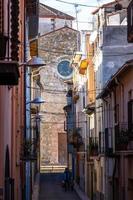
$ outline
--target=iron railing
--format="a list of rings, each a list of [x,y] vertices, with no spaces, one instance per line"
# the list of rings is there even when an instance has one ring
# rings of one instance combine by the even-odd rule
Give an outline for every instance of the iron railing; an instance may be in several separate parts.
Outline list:
[[[38,141],[37,139],[33,139],[31,140],[25,140],[22,145],[21,155],[20,156],[21,160],[28,161],[26,160],[31,161],[37,160],[38,151],[39,151]]]
[[[128,123],[119,123],[119,124],[115,126],[115,149],[116,151],[127,150],[127,148],[129,141],[129,134],[128,127]]]
[[[98,137],[89,137],[88,151],[90,157],[91,156],[97,156],[98,154]]]

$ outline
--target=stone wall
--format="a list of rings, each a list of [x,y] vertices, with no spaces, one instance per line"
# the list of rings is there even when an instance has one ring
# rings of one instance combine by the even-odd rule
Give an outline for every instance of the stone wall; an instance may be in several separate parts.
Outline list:
[[[43,58],[47,63],[45,67],[40,70],[40,81],[43,88],[42,93],[42,97],[45,99],[46,103],[41,106],[41,111],[43,114],[41,121],[41,166],[48,164],[48,165],[53,164],[60,164],[62,165],[67,163],[67,143],[66,134],[64,130],[64,126],[65,116],[63,108],[66,104],[66,100],[67,84],[62,80],[58,74],[57,69],[58,62],[62,59],[70,60],[72,58],[73,52],[77,50],[77,38],[78,32],[68,27],[65,27],[58,30],[54,31],[39,38],[39,56]]]

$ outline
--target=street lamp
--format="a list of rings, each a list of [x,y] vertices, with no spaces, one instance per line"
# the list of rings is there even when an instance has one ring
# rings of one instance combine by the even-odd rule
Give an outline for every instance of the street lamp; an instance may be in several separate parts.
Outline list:
[[[43,66],[47,65],[46,64],[43,59],[37,56],[33,56],[26,64],[28,66],[33,68],[37,68]]]
[[[26,66],[24,67],[25,83],[25,140],[27,144],[29,140],[30,142],[31,140],[31,129],[30,131],[31,123],[31,104],[35,104],[38,105],[45,102],[41,97],[36,97],[35,99],[31,100],[31,87],[26,87],[31,85],[31,79],[30,75],[31,73],[31,69],[38,68],[42,66],[45,66],[45,62],[41,58],[37,56],[33,56],[32,58],[22,65]],[[26,185],[25,198],[26,200],[30,200],[31,198],[31,194],[30,192],[32,187],[31,182],[32,173],[31,169],[32,165],[30,161],[31,160],[26,160],[25,164],[26,176]]]
[[[26,102],[26,104],[33,103],[34,104],[38,104],[45,103],[45,100],[40,97],[37,97],[32,100],[28,102]]]
[[[19,63],[20,68],[22,66],[26,66],[32,68],[38,68],[46,65],[45,61],[40,57],[38,56],[32,56],[34,57],[30,57],[32,58],[30,59],[26,62],[22,63]]]

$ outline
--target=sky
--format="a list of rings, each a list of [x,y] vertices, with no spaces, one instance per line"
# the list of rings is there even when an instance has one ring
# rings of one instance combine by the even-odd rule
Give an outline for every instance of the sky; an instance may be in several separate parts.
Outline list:
[[[112,1],[114,0],[62,0],[62,1],[70,3],[86,5],[88,6],[77,6],[77,7],[75,10],[75,6],[70,4],[64,3],[57,0],[40,0],[40,3],[42,3],[54,8],[68,14],[73,16],[76,17],[76,11],[77,9],[77,17],[78,25],[76,21],[73,24],[73,28],[80,30],[87,30],[91,29],[88,27],[91,27],[89,22],[91,22],[92,17],[91,12],[97,8],[93,7],[87,7],[90,6],[99,6],[103,4],[103,3],[107,3]]]

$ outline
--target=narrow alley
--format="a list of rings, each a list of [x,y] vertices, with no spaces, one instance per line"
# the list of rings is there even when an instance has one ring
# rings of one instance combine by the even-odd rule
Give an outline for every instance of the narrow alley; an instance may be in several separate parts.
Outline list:
[[[63,200],[61,199],[66,200],[80,200],[76,193],[74,192],[76,191],[66,191],[66,193],[63,187],[62,187],[61,183],[63,179],[63,174],[61,173],[53,173],[43,174],[42,172],[40,182],[40,193],[39,200]]]
[[[133,200],[133,0],[0,0],[0,200]]]

